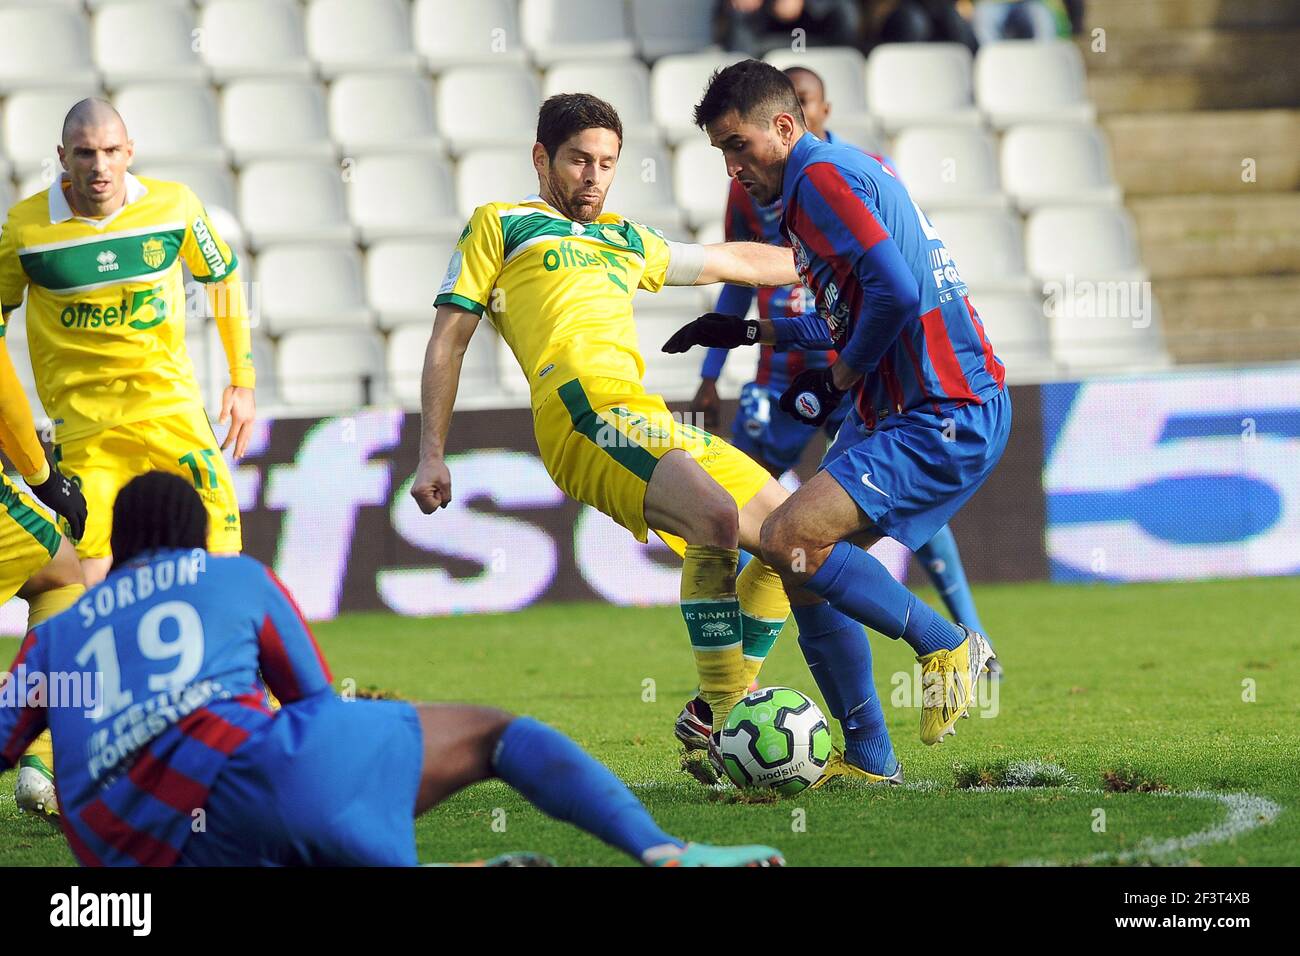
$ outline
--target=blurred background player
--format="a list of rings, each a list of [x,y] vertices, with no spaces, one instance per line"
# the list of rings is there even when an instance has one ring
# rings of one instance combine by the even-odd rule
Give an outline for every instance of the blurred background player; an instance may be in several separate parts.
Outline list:
[[[790,613],[778,572],[759,560],[737,573],[738,545],[756,551],[761,523],[788,493],[756,463],[717,437],[671,416],[661,396],[646,393],[631,300],[637,290],[725,281],[755,285],[785,285],[797,278],[787,254],[768,245],[727,243],[705,246],[667,241],[656,231],[602,209],[622,149],[622,125],[614,108],[589,94],[559,94],[542,104],[532,156],[540,192],[519,202],[496,202],[478,207],[460,237],[436,301],[437,311],[423,371],[421,451],[411,493],[426,515],[452,501],[451,478],[444,454],[464,353],[482,315],[488,314],[529,380],[537,444],[548,473],[564,493],[605,513],[644,542],[652,528],[683,558],[681,604],[697,665],[701,695],[710,707],[711,731],[716,732],[754,678]],[[708,747],[708,732],[702,728],[688,746]]]
[[[948,250],[902,184],[881,162],[853,148],[821,141],[805,129],[799,100],[788,77],[770,65],[749,59],[714,73],[694,116],[724,156],[728,170],[761,204],[783,199],[783,232],[793,246],[800,273],[816,304],[816,313],[754,323],[735,316],[704,316],[669,340],[732,347],[760,340],[806,348],[837,348],[837,360],[827,368],[801,371],[781,398],[781,407],[817,427],[851,391],[852,409],[819,471],[767,520],[762,531],[763,556],[780,569],[791,597],[805,658],[846,738],[845,754],[829,772],[892,782],[902,778],[871,674],[870,646],[861,624],[909,644],[922,666],[921,740],[928,745],[940,742],[967,711],[992,650],[977,631],[951,624],[909,592],[865,549],[885,535],[919,551],[979,487],[999,461],[1010,431],[1011,409],[1003,372]],[[781,562],[796,553],[802,562]]]
[[[795,376],[806,369],[824,369],[835,361],[835,351],[778,350],[771,344],[759,344],[760,355],[756,380],[743,386],[732,430],[732,443],[779,477],[796,467],[807,445],[821,433],[833,440],[849,410],[850,402],[840,402],[820,429],[810,428],[779,408],[779,400]],[[953,532],[945,524],[916,554],[953,619],[985,635]],[[724,221],[727,241],[756,241],[788,246],[781,232],[781,198],[761,206],[736,179],[731,180]],[[825,142],[839,142],[826,125],[831,109],[821,76],[806,67],[792,66],[783,71],[792,82],[802,110],[807,131]],[[712,347],[706,354],[693,406],[703,414],[705,426],[715,430],[720,426],[720,401],[716,385],[730,350]],[[813,311],[802,283],[791,287],[757,289],[759,319],[784,318]],[[753,303],[756,289],[727,284],[719,295],[715,308],[717,314],[745,317]],[[996,679],[1002,675],[1002,666],[995,657],[990,663],[989,677]],[[869,153],[892,170],[888,158]]]
[[[75,104],[65,118],[58,154],[65,173],[52,185],[11,207],[0,241],[0,299],[6,314],[19,306],[27,292],[27,335],[38,394],[55,427],[55,462],[80,485],[89,506],[86,528],[76,545],[88,586],[102,580],[111,562],[110,541],[112,501],[118,489],[132,476],[157,467],[190,479],[209,510],[212,552],[239,552],[242,542],[238,500],[222,451],[233,445],[236,459],[244,453],[254,418],[254,376],[248,319],[235,256],[216,231],[195,194],[183,184],[136,177],[128,172],[135,150],[120,115],[108,102],[87,98]],[[205,289],[227,356],[231,382],[223,394],[220,421],[231,421],[225,442],[218,444],[208,419],[184,339],[187,308],[182,262]]]
[[[28,630],[72,605],[84,591],[81,568],[72,545],[61,534],[57,525],[4,475],[0,473],[0,605],[17,595],[28,603]],[[34,496],[65,519],[71,536],[80,536],[86,522],[87,506],[79,487],[49,462],[36,433],[31,409],[11,360],[5,338],[6,323],[0,319],[0,447],[19,472]],[[49,733],[43,733],[19,762],[19,772],[15,788],[15,801],[20,810],[50,816],[58,813],[53,782],[53,756]]]
[[[643,862],[654,866],[769,866],[783,863],[779,852],[766,846],[716,847],[686,843],[662,831],[627,787],[568,738],[537,721],[485,707],[342,699],[333,690],[328,666],[292,598],[270,569],[249,557],[206,554],[208,510],[188,481],[156,470],[129,481],[114,503],[112,572],[73,612],[29,630],[10,673],[79,675],[85,687],[102,675],[115,674],[92,709],[85,700],[28,700],[23,693],[0,695],[0,770],[7,768],[48,721],[53,730],[59,764],[63,831],[76,858],[82,865],[416,865],[414,818],[471,783],[494,777],[504,780],[550,816],[572,823]],[[277,713],[267,709],[264,680],[284,704]],[[201,809],[204,826],[193,826]]]

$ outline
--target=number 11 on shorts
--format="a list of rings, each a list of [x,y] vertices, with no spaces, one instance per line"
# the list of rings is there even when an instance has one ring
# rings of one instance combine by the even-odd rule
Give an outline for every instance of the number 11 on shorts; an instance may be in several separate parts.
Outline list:
[[[207,489],[215,489],[219,486],[216,470],[213,464],[213,459],[217,453],[214,449],[204,448],[187,454],[178,459],[178,463],[187,466],[190,470],[195,488],[201,490],[205,487],[203,483],[203,476],[197,456],[201,455],[203,459],[203,466],[206,470],[208,480]]]

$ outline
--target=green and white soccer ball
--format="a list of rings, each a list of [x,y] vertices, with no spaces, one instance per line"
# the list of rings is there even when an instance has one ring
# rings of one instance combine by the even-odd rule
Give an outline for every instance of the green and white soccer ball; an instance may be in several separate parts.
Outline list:
[[[825,716],[814,702],[799,691],[784,687],[768,687],[748,694],[731,711],[721,732],[720,750],[727,774],[737,786],[767,788],[787,796],[799,793],[819,780],[831,754],[831,735]]]

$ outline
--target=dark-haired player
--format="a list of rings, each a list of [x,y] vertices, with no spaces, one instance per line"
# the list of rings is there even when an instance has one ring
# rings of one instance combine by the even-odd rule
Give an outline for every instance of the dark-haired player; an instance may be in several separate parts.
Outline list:
[[[820,429],[812,428],[779,407],[780,398],[797,375],[806,369],[826,368],[838,358],[836,351],[785,349],[761,343],[756,379],[743,387],[732,431],[732,442],[778,477],[796,466],[809,442],[821,434],[833,440],[849,410],[849,402],[838,403]],[[946,524],[915,553],[954,620],[985,633],[954,534]],[[782,207],[780,197],[767,205],[759,204],[737,179],[731,179],[724,220],[727,241],[760,241],[782,246],[789,245],[781,231]],[[783,70],[795,89],[807,131],[827,143],[840,142],[826,125],[832,110],[821,77],[808,67],[792,66]],[[775,289],[762,289],[757,294],[758,319],[782,319],[813,310],[810,296],[801,284]],[[692,404],[705,415],[705,427],[715,427],[720,405],[716,385],[729,352],[726,348],[709,348],[703,363],[700,386]],[[720,293],[714,310],[721,315],[746,316],[755,298],[755,289],[729,284]],[[870,154],[896,176],[896,171],[885,156]],[[701,710],[699,701],[693,701],[680,720],[689,720],[692,710]],[[989,670],[999,675],[1002,669],[994,657]]]
[[[754,323],[732,316],[706,315],[678,334],[695,343],[730,348],[758,340],[786,347],[837,349],[835,363],[797,374],[779,402],[784,410],[818,427],[850,391],[851,411],[817,474],[769,517],[762,531],[762,553],[782,574],[793,601],[805,657],[847,739],[840,771],[881,781],[899,770],[871,677],[869,644],[857,621],[910,644],[923,669],[921,739],[928,745],[943,739],[967,710],[992,651],[980,633],[952,624],[901,586],[862,546],[888,535],[914,551],[926,544],[983,482],[1004,452],[1012,414],[1002,370],[958,271],[936,231],[896,177],[880,161],[852,147],[823,142],[807,130],[795,90],[787,76],[770,65],[749,59],[715,73],[694,116],[722,152],[730,174],[760,203],[783,202],[782,227],[816,311]]]
[[[712,730],[717,731],[756,674],[789,613],[779,574],[760,560],[737,574],[738,544],[756,551],[761,522],[788,494],[758,464],[717,437],[673,418],[660,396],[646,393],[632,305],[635,290],[726,281],[747,285],[786,285],[797,280],[789,251],[753,242],[704,246],[666,241],[658,232],[602,208],[622,150],[622,125],[614,108],[587,93],[550,97],[541,107],[532,155],[540,192],[521,201],[491,202],[476,209],[460,238],[436,300],[437,312],[423,372],[421,458],[410,492],[426,514],[452,501],[452,478],[444,456],[463,354],[482,316],[487,315],[514,354],[529,384],[538,446],[549,475],[566,494],[609,515],[643,542],[652,528],[683,558],[681,600],[703,696],[712,709]]]
[[[9,767],[48,722],[54,736],[63,829],[76,859],[85,865],[415,865],[414,818],[465,786],[494,776],[513,786],[542,811],[583,828],[649,866],[779,866],[781,854],[768,847],[714,847],[684,843],[662,831],[626,786],[565,736],[534,720],[483,707],[342,699],[333,691],[328,666],[293,600],[269,568],[248,557],[208,555],[207,512],[192,485],[175,475],[152,471],[127,483],[113,503],[113,566],[107,578],[66,612],[30,630],[0,690],[0,770]],[[268,687],[283,703],[278,713],[267,707]]]

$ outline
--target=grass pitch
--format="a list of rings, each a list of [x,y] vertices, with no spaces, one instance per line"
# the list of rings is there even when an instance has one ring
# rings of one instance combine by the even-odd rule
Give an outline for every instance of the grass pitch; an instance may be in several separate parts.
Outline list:
[[[984,585],[976,591],[984,621],[1008,672],[997,692],[943,744],[925,749],[919,742],[919,689],[913,657],[903,643],[873,637],[877,685],[908,781],[901,789],[840,786],[771,802],[712,792],[683,772],[671,724],[693,689],[695,673],[676,608],[634,609],[592,605],[547,606],[515,614],[418,620],[379,614],[353,614],[315,627],[337,680],[392,689],[411,699],[485,702],[538,717],[567,732],[630,783],[666,829],[692,840],[765,843],[781,848],[792,865],[1009,865],[1022,863],[1300,865],[1300,636],[1296,630],[1300,585],[1295,579],[1124,586]],[[420,860],[467,860],[521,848],[544,852],[564,865],[625,864],[626,858],[574,829],[548,819],[495,781],[462,793],[417,821]],[[13,772],[0,776],[0,865],[61,865],[73,862],[60,835],[41,821],[19,817],[12,802]],[[817,697],[790,625],[770,658],[761,683],[792,685]],[[0,656],[11,660],[18,642],[5,639]]]

